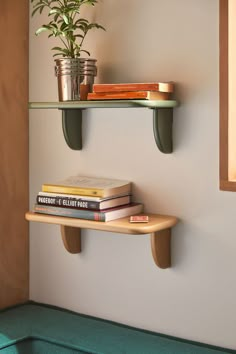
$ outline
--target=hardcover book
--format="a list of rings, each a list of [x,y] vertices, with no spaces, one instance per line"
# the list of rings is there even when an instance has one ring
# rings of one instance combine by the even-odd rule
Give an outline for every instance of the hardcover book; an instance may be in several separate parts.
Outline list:
[[[146,83],[128,83],[108,84],[94,84],[93,87],[93,92],[97,93],[106,92],[112,92],[131,91],[153,91],[166,92],[170,92],[168,93],[174,92],[174,83],[172,82],[148,82]]]
[[[96,211],[81,209],[67,208],[36,204],[34,207],[34,212],[38,213],[68,217],[105,222],[141,213],[143,209],[143,204],[139,203],[132,203],[125,206],[118,206],[120,207],[106,209],[102,211]]]
[[[81,195],[85,196],[108,197],[123,193],[124,194],[131,194],[131,182],[129,181],[108,178],[104,178],[84,176],[77,175],[69,177],[59,182],[51,183],[46,183],[42,185],[42,192],[47,192],[69,194]]]
[[[125,205],[131,203],[131,195],[126,195],[109,198],[84,197],[73,195],[50,193],[39,192],[36,199],[37,203],[38,204],[56,206],[62,207],[77,208],[97,210],[101,210],[118,206]]]
[[[88,93],[87,99],[90,100],[112,100],[123,99],[121,100],[128,99],[136,99],[157,100],[167,100],[170,98],[170,94],[168,92],[148,91],[123,91],[121,92],[102,92],[98,93],[92,92],[93,93]]]

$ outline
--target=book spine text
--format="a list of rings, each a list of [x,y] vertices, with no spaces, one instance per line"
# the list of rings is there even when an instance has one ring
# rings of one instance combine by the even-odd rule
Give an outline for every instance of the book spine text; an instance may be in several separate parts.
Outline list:
[[[90,201],[78,199],[67,197],[57,197],[59,196],[51,197],[46,197],[38,195],[36,199],[38,204],[45,205],[57,206],[62,207],[78,208],[89,209],[99,210],[100,208],[100,203],[95,201]]]

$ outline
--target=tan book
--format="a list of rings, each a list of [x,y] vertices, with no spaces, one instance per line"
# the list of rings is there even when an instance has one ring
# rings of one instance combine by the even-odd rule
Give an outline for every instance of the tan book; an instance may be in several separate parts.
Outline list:
[[[66,178],[66,179],[59,182],[51,183],[44,183],[42,186],[42,191],[45,192],[58,193],[67,194],[71,194],[85,196],[94,196],[103,198],[123,193],[131,194],[131,182],[129,181],[119,180],[115,179],[94,177],[82,176],[79,175]]]
[[[88,93],[87,99],[90,100],[117,100],[136,99],[157,100],[166,100],[170,99],[170,94],[166,92],[148,91],[131,91],[127,92],[116,92],[96,93]]]
[[[107,84],[94,84],[93,87],[93,92],[99,93],[102,92],[113,92],[134,91],[153,91],[166,92],[170,92],[168,93],[174,92],[174,82],[149,82],[145,83],[127,83]]]

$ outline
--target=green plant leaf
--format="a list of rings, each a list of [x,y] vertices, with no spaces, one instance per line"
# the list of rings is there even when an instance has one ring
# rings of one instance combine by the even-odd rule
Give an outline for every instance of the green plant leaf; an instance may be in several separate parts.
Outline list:
[[[48,29],[46,27],[42,27],[38,29],[35,33],[37,36],[41,33],[47,31]]]
[[[90,56],[90,52],[89,52],[86,50],[81,49],[80,52],[84,52]]]
[[[63,18],[65,23],[68,25],[69,23],[69,19],[66,15],[62,15]]]
[[[43,11],[43,6],[39,6],[35,8],[34,9],[31,14],[32,18],[34,16],[36,12],[40,12],[41,8]]]
[[[56,8],[52,9],[50,12],[49,10],[49,15],[56,14],[54,13],[60,14],[61,13],[59,8]]]
[[[98,2],[98,0],[30,0],[33,6],[32,16],[41,14],[46,9],[51,22],[42,25],[34,34],[38,35],[42,33],[48,31],[48,38],[55,37],[64,44],[61,48],[60,46],[53,47],[53,50],[57,52],[54,56],[60,55],[74,58],[75,57],[79,57],[81,52],[91,55],[87,50],[81,49],[88,32],[93,29],[100,29],[105,30],[105,28],[97,23],[91,23],[85,18],[80,16],[81,8],[85,6],[95,6]]]
[[[57,50],[59,51],[64,50],[60,47],[53,47],[52,50]]]

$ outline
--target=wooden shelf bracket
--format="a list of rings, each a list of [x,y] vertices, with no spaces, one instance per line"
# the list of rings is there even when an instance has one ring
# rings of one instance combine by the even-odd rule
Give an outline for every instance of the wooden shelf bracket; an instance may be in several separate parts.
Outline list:
[[[178,106],[178,102],[174,100],[108,100],[104,101],[80,101],[58,102],[29,102],[29,109],[57,109],[62,110],[62,126],[65,140],[69,147],[74,150],[82,150],[82,113],[84,109],[97,108],[146,108],[153,110],[153,131],[156,144],[160,151],[167,154],[173,152],[172,136],[173,116],[173,108]]]
[[[62,125],[64,137],[67,144],[71,149],[76,150],[82,150],[82,109],[62,109]]]
[[[60,225],[61,229],[61,234],[64,245],[66,249],[69,253],[77,254],[81,252],[81,230],[88,229],[125,234],[138,235],[150,235],[152,255],[155,263],[158,267],[163,269],[171,267],[171,231],[178,221],[177,217],[157,214],[148,214],[149,218],[149,222],[146,224],[135,224],[129,222],[129,217],[122,218],[107,222],[102,222],[90,220],[72,218],[61,216],[48,215],[32,212],[27,212],[25,216],[28,221],[32,221],[53,224]]]
[[[76,228],[74,227],[61,225],[61,233],[62,239],[64,246],[68,252],[74,254],[81,253],[81,230],[80,228]]]
[[[172,153],[173,151],[172,135],[173,119],[173,109],[171,108],[153,108],[153,128],[154,136],[156,143],[157,146],[162,153]]]
[[[167,229],[161,230],[157,232],[151,233],[151,247],[152,255],[156,265],[161,268],[164,269],[171,267],[171,229],[169,228]]]
[[[173,117],[173,108],[152,108],[153,112],[153,129],[155,141],[158,148],[162,153],[172,153],[173,151],[172,135]],[[82,150],[82,113],[83,109],[75,108],[77,109],[73,109],[62,109],[62,125],[64,137],[67,144],[71,149],[76,150]]]
[[[160,230],[161,231],[151,233],[150,237],[151,239],[151,250],[153,258],[155,263],[159,268],[164,269],[171,267],[171,228]],[[64,246],[69,253],[76,254],[81,253],[81,229],[76,227],[67,226],[61,225],[61,233]]]

